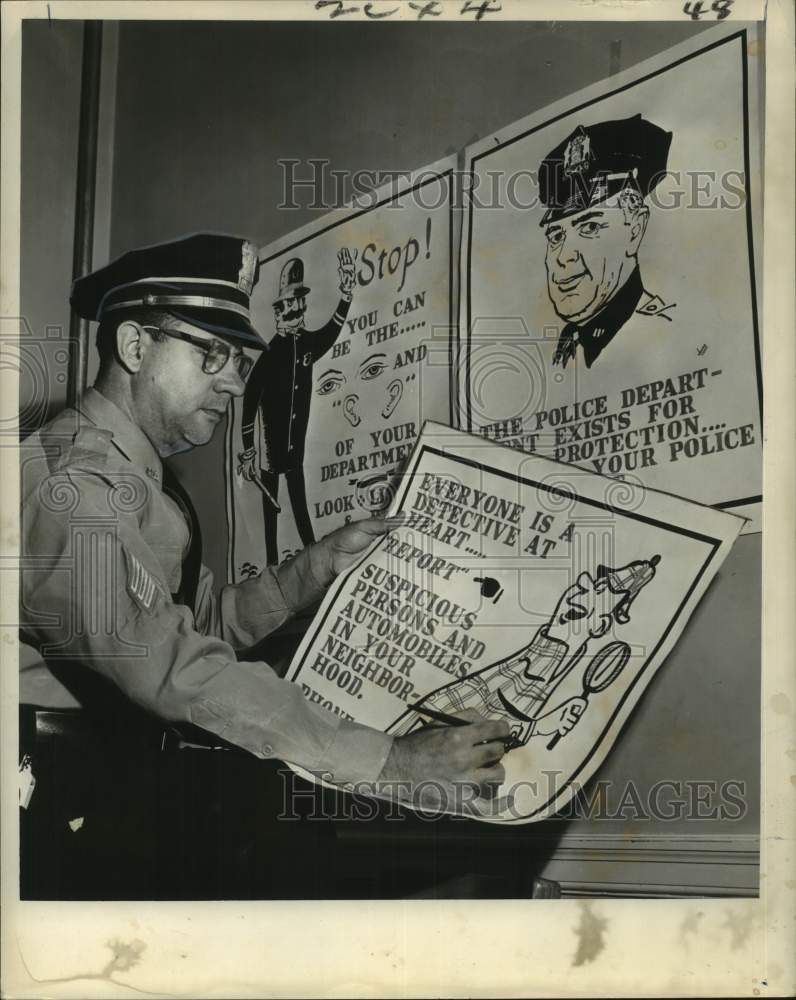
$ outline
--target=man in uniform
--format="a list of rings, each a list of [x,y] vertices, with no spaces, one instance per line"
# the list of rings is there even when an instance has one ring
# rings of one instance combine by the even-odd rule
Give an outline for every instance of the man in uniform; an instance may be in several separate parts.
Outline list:
[[[557,315],[566,323],[559,336],[552,364],[564,367],[581,351],[586,367],[590,368],[633,314],[655,318],[656,322],[672,319],[667,313],[675,306],[644,290],[637,256],[648,225],[650,211],[644,200],[665,175],[672,134],[638,116],[578,128],[544,158],[539,171],[540,198],[547,208],[541,221],[547,243],[545,259],[548,293]]]
[[[206,879],[205,895],[239,893],[222,876],[233,851],[227,815],[200,838],[201,823],[212,821],[206,769],[231,761],[217,781],[224,795],[244,773],[249,788],[235,799],[258,801],[260,780],[251,763],[266,760],[292,761],[337,783],[380,780],[440,780],[444,788],[463,779],[487,793],[503,779],[505,722],[473,721],[471,725],[397,739],[309,704],[299,686],[283,680],[264,662],[236,656],[272,632],[293,613],[316,603],[337,574],[348,567],[391,523],[375,519],[351,523],[301,552],[278,568],[214,594],[211,574],[202,564],[199,526],[189,498],[162,460],[209,441],[232,399],[243,394],[250,361],[241,348],[264,349],[249,319],[249,298],[257,278],[256,248],[243,239],[205,233],[131,252],[76,282],[71,305],[81,316],[99,322],[97,380],[75,409],[68,409],[22,444],[21,640],[25,643],[19,700],[42,710],[83,707],[110,731],[110,743],[124,731],[131,749],[153,719],[156,739],[164,725],[181,727],[179,747],[194,742],[231,747],[237,754],[210,754],[206,749],[182,758],[178,777],[138,750],[113,758],[117,763],[93,781],[95,812],[84,812],[73,800],[58,813],[63,782],[32,752],[37,786],[26,814],[38,831],[26,860],[23,835],[23,887],[28,877],[32,895],[59,896],[39,875],[48,868],[58,831],[73,845],[91,844],[74,869],[83,879],[113,874],[123,879],[114,891],[153,895],[149,847],[171,859],[161,875],[171,877],[188,867]],[[91,772],[105,763],[109,743],[95,740],[74,766]],[[132,814],[143,781],[149,803],[140,803],[134,819],[147,833],[133,836]],[[68,862],[58,870],[71,886],[63,894],[78,894]],[[193,812],[182,794],[188,784],[198,789]],[[187,874],[174,893],[198,892]],[[139,728],[122,726],[132,705]],[[204,772],[190,769],[185,760],[205,759]],[[273,859],[270,874],[291,864]],[[132,852],[141,853],[139,868],[129,864]],[[216,854],[197,858],[210,842]],[[129,840],[127,856],[117,839]],[[45,726],[57,724],[45,710]]]
[[[304,284],[304,264],[298,257],[288,260],[281,270],[278,297],[273,303],[276,334],[252,371],[244,393],[242,420],[242,451],[239,457],[241,472],[246,479],[258,482],[262,491],[267,565],[274,565],[279,561],[277,540],[278,496],[279,476],[284,474],[297,531],[303,544],[308,545],[315,541],[307,501],[303,465],[312,391],[313,364],[328,352],[338,337],[351,304],[355,282],[354,262],[349,251],[343,248],[338,254],[340,300],[330,320],[320,330],[305,330],[306,297],[311,289]],[[261,424],[261,446],[258,458],[255,446],[255,422],[258,416]]]

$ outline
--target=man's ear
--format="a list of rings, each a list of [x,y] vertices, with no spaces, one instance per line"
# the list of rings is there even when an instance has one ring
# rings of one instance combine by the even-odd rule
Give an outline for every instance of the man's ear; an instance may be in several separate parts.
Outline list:
[[[118,326],[116,333],[116,351],[119,362],[130,373],[136,373],[140,370],[147,344],[147,335],[141,326],[132,321],[125,321]]]
[[[642,205],[637,210],[631,224],[631,229],[630,238],[627,251],[627,256],[631,257],[637,255],[641,243],[644,237],[648,223],[650,214],[648,206]]]

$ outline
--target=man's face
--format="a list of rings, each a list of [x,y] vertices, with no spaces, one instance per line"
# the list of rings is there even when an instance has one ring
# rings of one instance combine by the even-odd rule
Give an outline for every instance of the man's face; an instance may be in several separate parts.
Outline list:
[[[150,340],[133,390],[142,427],[163,456],[205,444],[211,439],[226,410],[231,398],[243,394],[245,383],[238,373],[233,358],[242,353],[241,348],[229,342],[230,358],[220,371],[209,375],[202,367],[206,353],[201,347],[168,336],[159,341]],[[194,326],[171,318],[159,329],[187,333],[208,343],[220,339]]]
[[[277,330],[295,332],[303,326],[306,309],[306,298],[302,295],[291,295],[282,299],[274,305],[274,310]]]
[[[544,228],[547,245],[545,258],[548,292],[557,314],[566,321],[582,324],[602,309],[626,280],[636,265],[636,254],[646,225],[647,209],[643,206],[633,215],[628,215],[614,197],[579,213],[550,223]]]

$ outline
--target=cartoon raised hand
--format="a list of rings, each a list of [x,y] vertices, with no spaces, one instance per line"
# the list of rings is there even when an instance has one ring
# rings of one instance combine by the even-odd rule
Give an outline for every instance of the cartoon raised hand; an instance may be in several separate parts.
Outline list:
[[[352,297],[356,282],[355,263],[358,251],[354,251],[353,256],[347,248],[343,248],[337,253],[338,263],[339,285],[340,291],[343,297],[350,301]]]

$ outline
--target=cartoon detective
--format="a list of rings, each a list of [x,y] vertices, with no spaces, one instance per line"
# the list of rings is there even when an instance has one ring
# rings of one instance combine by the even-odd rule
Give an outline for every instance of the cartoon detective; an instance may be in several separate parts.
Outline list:
[[[633,602],[654,577],[661,556],[655,555],[649,560],[637,560],[617,569],[599,565],[594,573],[581,572],[574,583],[564,591],[548,621],[538,629],[529,643],[512,655],[433,691],[414,706],[420,711],[412,711],[398,721],[391,734],[403,734],[424,725],[424,712],[429,709],[428,718],[454,715],[473,708],[486,717],[506,719],[518,746],[527,743],[531,736],[564,735],[580,720],[587,703],[584,697],[574,696],[550,709],[549,702],[564,678],[580,663],[593,641],[606,635],[613,626],[628,624]]]

